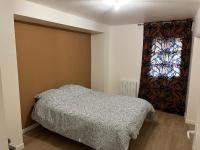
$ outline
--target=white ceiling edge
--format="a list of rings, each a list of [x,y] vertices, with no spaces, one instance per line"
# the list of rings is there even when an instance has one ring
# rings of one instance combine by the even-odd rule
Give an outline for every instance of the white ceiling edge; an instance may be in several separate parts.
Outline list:
[[[61,24],[53,22],[42,20],[36,18],[26,17],[28,16],[23,16],[15,14],[14,13],[14,17],[15,21],[19,21],[24,22],[35,24],[43,26],[51,27],[60,29],[64,29],[74,31],[90,34],[96,34],[104,32],[102,31],[98,31],[86,29],[84,28],[76,27],[69,25],[65,24]]]
[[[64,12],[42,5],[28,1],[24,0],[14,0],[14,19],[18,21],[20,21],[42,25],[59,28],[82,32],[87,33],[93,34],[106,32],[108,30],[108,26],[104,24],[88,19]]]
[[[107,6],[103,4],[103,0],[58,0],[60,1],[54,0],[28,0],[42,5],[68,13],[78,16],[86,18],[103,24],[110,25],[119,25],[134,24],[146,22],[163,21],[176,20],[180,20],[188,18],[194,18],[197,11],[200,6],[200,0],[134,0],[128,5],[124,6],[117,12],[113,11],[110,7],[105,8]],[[111,10],[106,11],[108,8]]]
[[[194,18],[197,11],[200,6],[200,0],[133,0],[130,4],[122,6],[119,11],[115,12],[112,7],[108,6],[102,1],[106,0],[58,0],[60,1],[54,0],[28,0],[60,11],[61,11],[92,20],[103,24],[110,25],[119,25],[134,24],[146,22],[160,21],[179,20],[190,18]]]

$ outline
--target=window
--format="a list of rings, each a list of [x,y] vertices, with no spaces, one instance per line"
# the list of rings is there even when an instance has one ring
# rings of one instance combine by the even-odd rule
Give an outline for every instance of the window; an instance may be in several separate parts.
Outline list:
[[[152,47],[151,52],[152,52],[151,57],[151,63],[149,75],[152,77],[157,78],[161,78],[165,77],[166,78],[179,77],[180,75],[181,56],[182,48],[182,40],[179,38],[170,38],[166,39],[160,38],[156,38],[158,39],[154,39],[152,43]]]

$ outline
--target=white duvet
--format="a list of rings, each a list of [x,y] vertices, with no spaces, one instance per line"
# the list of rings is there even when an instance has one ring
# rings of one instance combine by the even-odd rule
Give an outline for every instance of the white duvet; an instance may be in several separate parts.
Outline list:
[[[48,129],[66,137],[82,143],[87,145],[97,150],[128,150],[130,139],[136,139],[139,133],[139,131],[146,117],[150,117],[154,112],[153,106],[148,102],[142,99],[124,96],[118,96],[110,95],[85,88],[80,86],[74,85],[67,85],[58,89],[53,89],[42,93],[38,95],[40,99],[35,105],[32,114],[32,119],[36,121],[44,127]]]

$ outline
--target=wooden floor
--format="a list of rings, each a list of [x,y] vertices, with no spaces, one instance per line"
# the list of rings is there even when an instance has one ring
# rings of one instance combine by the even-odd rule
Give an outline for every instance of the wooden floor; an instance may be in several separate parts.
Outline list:
[[[171,114],[169,114],[162,112],[156,112],[156,114],[155,121],[145,121],[145,122],[142,128],[138,137],[136,141],[131,141],[130,144],[129,150],[192,150],[192,141],[188,140],[186,136],[186,132],[189,128],[190,129],[194,127],[189,126],[184,123],[184,118],[180,116]],[[90,148],[84,145],[77,142],[73,141],[51,132],[41,127],[39,127],[24,135],[24,138],[25,146],[24,150],[92,150],[92,148]]]

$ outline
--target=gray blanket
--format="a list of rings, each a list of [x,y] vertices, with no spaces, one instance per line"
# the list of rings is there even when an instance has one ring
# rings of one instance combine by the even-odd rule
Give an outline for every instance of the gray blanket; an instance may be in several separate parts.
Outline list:
[[[148,102],[142,99],[124,96],[109,95],[101,92],[99,92],[75,85],[67,85],[58,89],[52,89],[48,91],[42,93],[37,96],[41,98],[35,105],[32,114],[32,119],[36,121],[44,127],[48,129],[73,140],[78,141],[91,147],[97,150],[128,150],[130,139],[136,139],[138,135],[145,118],[152,115],[154,111],[153,106]]]

